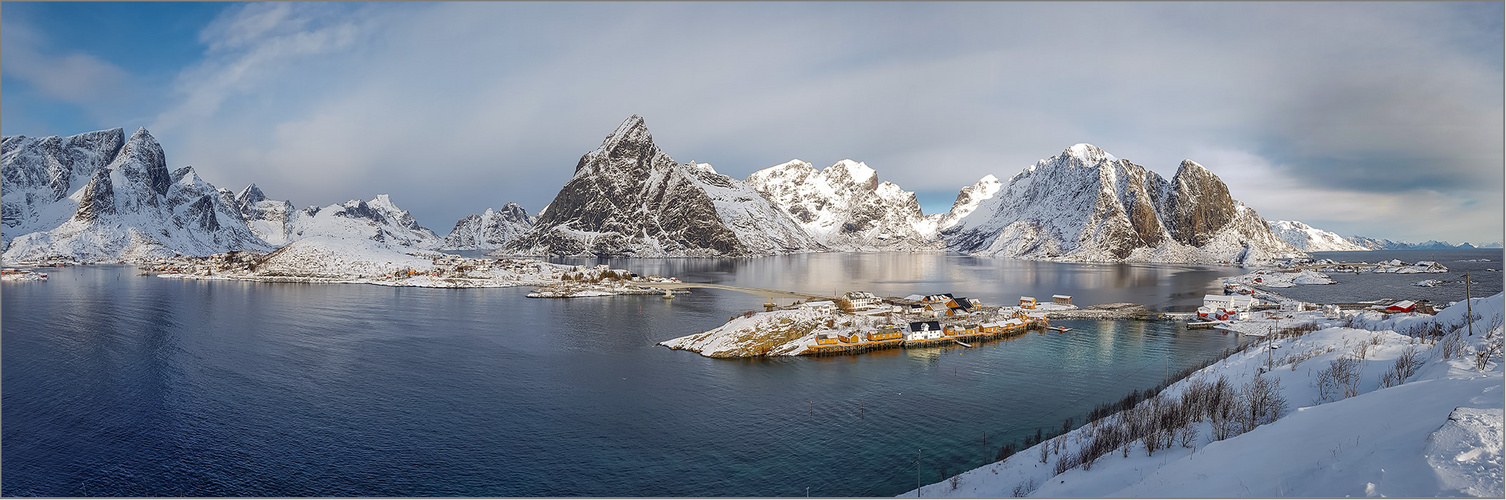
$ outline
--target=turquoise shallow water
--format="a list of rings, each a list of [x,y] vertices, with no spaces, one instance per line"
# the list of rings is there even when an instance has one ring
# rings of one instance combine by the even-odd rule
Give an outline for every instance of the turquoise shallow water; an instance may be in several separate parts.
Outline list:
[[[553,300],[525,299],[526,288],[465,290],[183,281],[138,276],[127,266],[95,266],[54,270],[49,282],[4,285],[3,306],[3,494],[66,496],[216,495],[327,496],[798,496],[884,496],[913,489],[917,473],[928,483],[989,460],[1003,443],[1081,417],[1096,404],[1157,383],[1170,372],[1215,355],[1237,340],[1209,330],[1183,331],[1165,323],[1071,321],[1072,333],[1031,334],[970,348],[887,350],[860,356],[755,360],[717,360],[655,346],[658,341],[715,327],[731,315],[758,307],[766,298],[710,289],[667,301],[654,296]],[[947,291],[997,304],[1027,295],[1073,294],[1079,303],[1138,301],[1159,309],[1188,310],[1230,270],[1136,265],[1105,266],[1012,262],[932,255],[812,255],[758,259],[632,261],[626,267],[690,280],[819,292],[860,288],[888,295]]]

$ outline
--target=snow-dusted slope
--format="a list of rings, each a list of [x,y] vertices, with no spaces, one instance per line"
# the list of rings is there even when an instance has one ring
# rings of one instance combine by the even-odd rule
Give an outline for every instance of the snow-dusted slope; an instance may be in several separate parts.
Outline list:
[[[962,219],[971,214],[985,201],[993,197],[1002,188],[1002,184],[993,174],[988,174],[972,185],[961,189],[952,207],[948,213],[942,214],[937,223],[937,230],[945,230],[954,226]]]
[[[68,202],[53,205],[77,207],[67,220],[50,230],[22,235],[12,240],[2,257],[8,262],[61,258],[84,262],[148,259],[174,255],[207,255],[233,250],[270,248],[244,224],[238,211],[218,189],[199,178],[190,166],[169,172],[160,146],[145,129],[139,129],[123,144],[108,165],[95,170],[87,183],[68,197]]]
[[[642,118],[635,115],[623,122],[600,146],[580,159],[572,179],[564,186],[528,232],[504,246],[500,253],[535,255],[563,255],[690,256],[703,257],[764,255],[825,249],[763,195],[741,181],[717,173],[709,164],[678,164],[655,146]]]
[[[1363,251],[1372,249],[1353,243],[1348,239],[1334,233],[1315,228],[1299,221],[1293,221],[1277,220],[1268,222],[1273,233],[1299,250],[1307,252],[1332,251]]]
[[[817,170],[809,163],[797,159],[755,172],[746,179],[747,184],[766,195],[775,205],[793,218],[810,235],[832,250],[863,251],[941,249],[936,237],[937,218],[924,217],[915,195],[888,181],[880,182],[875,171],[863,163],[845,159],[822,170]]]
[[[950,250],[971,254],[1046,260],[1097,262],[1132,261],[1183,262],[1259,262],[1301,253],[1274,235],[1255,211],[1230,198],[1226,185],[1207,169],[1189,160],[1183,162],[1171,183],[1140,166],[1115,157],[1091,145],[1077,144],[1016,174],[994,196],[982,200],[972,212],[941,233]]]
[[[288,242],[318,236],[328,236],[351,239],[366,239],[377,242],[426,250],[438,249],[444,241],[432,231],[419,225],[409,213],[393,204],[387,194],[380,194],[370,201],[354,200],[322,207],[309,207],[294,213],[286,223]]]
[[[0,209],[3,214],[3,226],[0,230],[0,251],[16,237],[28,233],[51,230],[71,218],[77,209],[77,201],[68,197],[89,182],[96,172],[111,162],[125,143],[124,130],[117,128],[80,134],[64,138],[53,136],[37,138],[22,136],[5,136],[0,151],[0,189],[3,193]]]
[[[1213,419],[1204,411],[1172,439],[1160,438],[1161,445],[1149,453],[1141,440],[1110,452],[1085,465],[1072,464],[1094,436],[1121,429],[1122,412],[1022,451],[1002,461],[963,473],[955,480],[922,487],[919,496],[984,497],[1025,496],[1054,497],[1440,497],[1471,496],[1501,498],[1506,489],[1503,451],[1501,325],[1503,298],[1500,294],[1473,301],[1473,336],[1465,326],[1466,306],[1460,302],[1436,315],[1363,313],[1353,321],[1365,329],[1333,327],[1271,343],[1259,342],[1168,387],[1160,394],[1177,408],[1194,380],[1211,384],[1223,377],[1243,402],[1258,373],[1287,401],[1275,419],[1243,432],[1237,428],[1225,439],[1215,439]],[[1436,324],[1444,336],[1440,339],[1415,338],[1399,332],[1421,331]],[[1498,347],[1480,365],[1476,354],[1493,342]],[[1410,373],[1394,378],[1398,365],[1412,366]],[[1136,412],[1154,412],[1148,400]],[[1325,373],[1338,377],[1325,384]],[[898,496],[918,496],[914,490]],[[1394,383],[1382,383],[1390,374]]]
[[[234,197],[235,205],[248,226],[263,240],[278,246],[311,237],[324,236],[353,239],[362,239],[427,250],[437,249],[444,241],[432,231],[419,225],[411,214],[392,203],[388,195],[380,194],[370,201],[354,200],[322,207],[311,206],[297,211],[289,202],[268,199],[256,184],[251,184]]]
[[[472,214],[458,221],[452,230],[446,237],[442,248],[448,250],[493,250],[518,237],[534,225],[534,217],[518,204],[509,202],[500,210],[487,209],[480,215]]]

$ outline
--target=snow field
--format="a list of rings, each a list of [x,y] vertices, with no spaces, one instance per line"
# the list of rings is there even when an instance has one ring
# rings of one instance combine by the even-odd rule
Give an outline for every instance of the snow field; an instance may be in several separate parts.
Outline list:
[[[1279,419],[1222,440],[1214,440],[1212,418],[1196,421],[1193,439],[1148,453],[1142,443],[1102,456],[1087,467],[1079,465],[1058,473],[1056,464],[1092,439],[1093,423],[994,463],[962,474],[955,480],[924,486],[921,496],[995,497],[1022,494],[1051,497],[1402,496],[1474,495],[1500,497],[1503,493],[1501,426],[1503,375],[1500,358],[1502,295],[1474,300],[1474,336],[1467,336],[1464,303],[1453,306],[1436,315],[1360,313],[1345,321],[1328,321],[1326,328],[1300,336],[1261,341],[1168,387],[1160,395],[1179,400],[1190,386],[1223,378],[1237,388],[1253,382],[1258,374],[1267,383],[1275,382],[1287,404]],[[1040,461],[1041,449],[1058,446],[1063,453],[1048,450],[1047,463]],[[1491,354],[1479,364],[1478,352]],[[1099,423],[1123,417],[1122,412]],[[1396,332],[1416,332],[1421,338]]]

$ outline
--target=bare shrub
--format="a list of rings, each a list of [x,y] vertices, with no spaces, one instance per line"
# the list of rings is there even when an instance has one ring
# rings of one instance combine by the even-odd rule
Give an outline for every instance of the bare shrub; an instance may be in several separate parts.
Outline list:
[[[956,490],[959,486],[961,473],[952,476],[949,480],[950,486],[952,490]]]
[[[1241,432],[1237,418],[1243,411],[1241,407],[1242,403],[1235,390],[1225,377],[1221,376],[1213,385],[1209,399],[1209,415],[1213,428],[1213,439],[1218,440],[1223,440],[1237,435]]]
[[[1287,402],[1281,393],[1279,379],[1273,378],[1265,378],[1257,375],[1252,381],[1244,385],[1241,396],[1243,400],[1241,417],[1242,431],[1247,432],[1258,426],[1278,420],[1287,407]]]
[[[1059,475],[1078,466],[1078,459],[1076,454],[1062,454],[1057,461],[1054,467],[1055,474]]]
[[[1025,497],[1034,491],[1038,486],[1033,478],[1025,482],[1019,484],[1015,486],[1012,492],[1012,497]]]
[[[1367,359],[1368,348],[1371,344],[1362,342],[1352,351],[1352,355],[1359,360]]]
[[[1493,324],[1487,332],[1483,341],[1476,353],[1475,358],[1476,368],[1484,372],[1490,360],[1502,354],[1506,347],[1503,343],[1503,337],[1501,327],[1501,317],[1497,314],[1493,320]]]
[[[1438,356],[1445,360],[1449,359],[1455,356],[1462,355],[1465,344],[1461,337],[1459,331],[1444,336],[1435,344],[1434,349]]]
[[[1381,387],[1385,388],[1392,387],[1402,384],[1405,380],[1414,374],[1419,367],[1423,364],[1419,357],[1419,353],[1415,347],[1408,347],[1396,360],[1392,368],[1382,375],[1380,383]]]
[[[1006,444],[1000,449],[996,455],[996,461],[1003,461],[1007,459],[1018,451],[1015,442],[1011,442]]]
[[[1177,435],[1181,446],[1185,448],[1191,447],[1192,444],[1195,443],[1198,435],[1198,426],[1194,425],[1189,425],[1179,430]]]
[[[1357,385],[1359,377],[1359,360],[1353,357],[1341,356],[1330,363],[1329,367],[1319,373],[1316,381],[1319,392],[1318,402],[1328,402],[1353,396],[1357,394]]]

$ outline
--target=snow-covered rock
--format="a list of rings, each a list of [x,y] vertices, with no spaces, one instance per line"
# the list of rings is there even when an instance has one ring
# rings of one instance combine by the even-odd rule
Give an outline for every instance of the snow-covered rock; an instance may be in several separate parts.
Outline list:
[[[437,249],[445,242],[432,231],[418,224],[411,214],[395,205],[387,194],[379,194],[371,200],[354,200],[322,207],[308,207],[302,210],[294,210],[290,202],[269,200],[256,185],[252,184],[236,196],[236,203],[247,224],[266,241],[278,245],[319,236],[353,239],[362,239],[425,250]]]
[[[407,271],[430,271],[435,268],[432,258],[435,254],[360,237],[346,237],[319,235],[297,240],[267,255],[258,265],[256,275],[266,277],[285,276],[307,278],[348,279],[376,277]]]
[[[69,218],[50,230],[21,235],[13,239],[3,255],[6,262],[37,261],[57,258],[80,262],[139,261],[176,255],[207,255],[233,250],[266,250],[271,248],[246,226],[238,211],[221,191],[198,177],[190,166],[169,173],[161,147],[144,128],[134,133],[118,150],[109,164],[94,170],[88,182],[68,196],[68,202],[56,202],[42,212],[63,207],[76,207]]]
[[[25,234],[53,229],[70,219],[77,210],[77,199],[69,198],[91,180],[97,172],[114,160],[125,143],[124,130],[117,128],[80,134],[63,138],[55,136],[37,138],[22,136],[4,136],[0,152],[0,188],[3,192],[0,209],[3,214],[3,225],[0,229],[0,250],[4,250],[15,237]]]
[[[448,250],[493,250],[516,238],[531,228],[535,218],[519,205],[509,202],[500,210],[487,209],[481,214],[472,214],[458,221],[450,233],[446,236],[442,248]]]
[[[1272,232],[1278,237],[1299,250],[1306,252],[1341,251],[1361,251],[1372,250],[1372,248],[1354,243],[1349,239],[1334,233],[1315,228],[1299,221],[1276,220],[1268,222]]]
[[[655,145],[643,119],[635,115],[624,121],[597,149],[582,156],[572,177],[537,219],[532,229],[497,251],[506,254],[582,256],[697,257],[745,256],[817,251],[826,249],[762,194],[743,182],[718,173],[704,164],[678,164]]]
[[[1002,188],[1002,184],[993,174],[988,174],[972,185],[962,188],[948,213],[942,214],[937,223],[937,230],[943,230],[953,227],[963,218],[973,213],[983,201],[991,198]]]
[[[1141,261],[1221,263],[1253,263],[1302,254],[1275,236],[1254,210],[1231,198],[1227,186],[1206,168],[1190,160],[1183,161],[1171,183],[1139,165],[1115,157],[1094,146],[1079,143],[1014,175],[995,196],[983,200],[972,213],[941,233],[950,250],[970,254],[1044,260],[1091,262]]]
[[[914,194],[888,181],[880,182],[875,171],[863,163],[846,159],[819,171],[809,163],[797,159],[754,172],[746,179],[747,184],[765,195],[780,209],[791,216],[804,230],[829,249],[847,251],[939,250],[940,245],[936,238],[936,218],[924,216]]]

